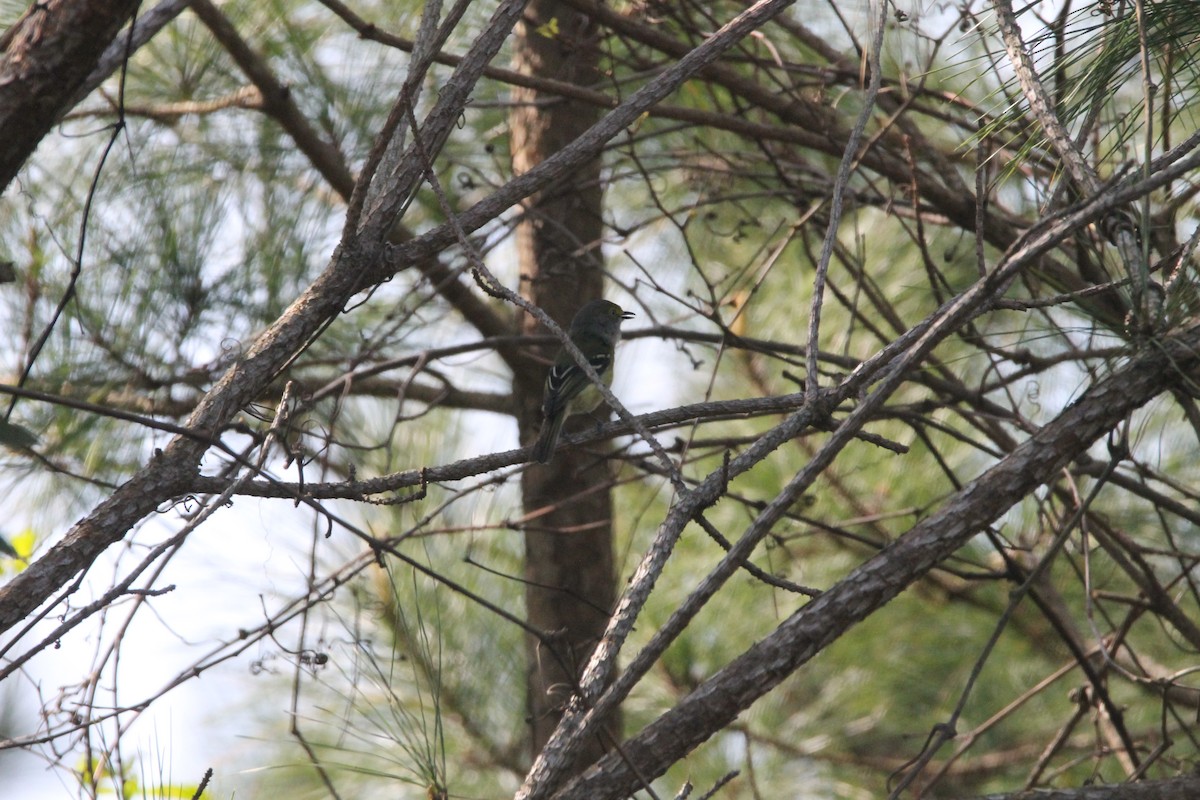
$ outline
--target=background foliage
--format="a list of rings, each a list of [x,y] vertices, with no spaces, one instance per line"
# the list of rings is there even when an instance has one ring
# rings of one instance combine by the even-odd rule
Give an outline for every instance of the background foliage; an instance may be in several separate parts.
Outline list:
[[[1186,776],[1197,756],[1195,665],[1200,645],[1193,363],[1172,355],[1154,391],[1092,439],[1045,445],[1061,462],[929,567],[914,564],[896,600],[832,616],[815,658],[763,681],[774,690],[678,735],[704,741],[649,766],[637,739],[720,673],[795,619],[814,593],[869,580],[863,564],[942,512],[1074,402],[1157,354],[1189,351],[1194,324],[1196,14],[1187,0],[1036,3],[1014,15],[1008,0],[963,3],[797,4],[777,13],[596,148],[602,154],[605,294],[636,314],[619,353],[616,396],[646,428],[619,423],[580,440],[610,467],[618,590],[629,588],[690,494],[716,482],[719,492],[686,519],[618,657],[623,671],[689,601],[734,541],[760,534],[750,560],[714,593],[634,684],[621,705],[629,749],[614,748],[597,775],[642,763],[628,783],[648,797],[714,790],[716,797],[947,797]],[[37,697],[37,714],[4,716],[3,748],[39,753],[80,796],[190,796],[203,776],[168,771],[175,752],[146,746],[147,720],[204,675],[231,687],[227,701],[183,726],[222,757],[208,795],[479,797],[572,790],[570,768],[541,784],[528,775],[521,532],[537,525],[539,508],[522,507],[511,350],[524,348],[515,301],[495,288],[518,286],[513,230],[527,210],[516,196],[484,219],[470,216],[514,181],[509,136],[514,74],[504,49],[469,92],[415,190],[394,192],[397,215],[351,203],[351,193],[394,109],[411,108],[416,142],[455,83],[451,67],[489,35],[494,4],[470,3],[422,74],[422,6],[365,2],[200,3],[166,23],[60,120],[0,197],[0,260],[13,262],[15,279],[0,285],[6,428],[0,428],[4,603],[30,591],[32,563],[103,516],[97,506],[171,458],[176,437],[198,443],[192,471],[111,535],[114,543],[38,595],[29,624],[8,624],[0,648],[5,690]],[[541,86],[615,108],[710,44],[745,3],[570,3],[527,25],[570,48],[578,18],[600,31],[601,84]],[[250,362],[273,328],[307,312],[293,301],[348,262],[362,282],[254,386],[249,402],[203,416],[227,370]],[[386,158],[369,196],[393,198]],[[633,789],[588,788],[585,797],[623,796]],[[26,9],[0,5],[5,28]],[[65,670],[57,646],[83,656]]]

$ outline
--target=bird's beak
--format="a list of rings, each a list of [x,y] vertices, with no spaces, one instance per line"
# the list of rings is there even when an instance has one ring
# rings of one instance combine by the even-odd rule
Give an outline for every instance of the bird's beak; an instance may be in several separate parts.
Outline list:
[[[631,319],[635,317],[635,313],[628,311],[622,311],[621,318],[626,320]]]

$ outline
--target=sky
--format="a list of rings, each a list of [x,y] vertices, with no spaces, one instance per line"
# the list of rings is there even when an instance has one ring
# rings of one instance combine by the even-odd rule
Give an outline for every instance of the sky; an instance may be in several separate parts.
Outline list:
[[[312,531],[311,514],[286,502],[242,498],[220,511],[194,531],[154,585],[175,587],[168,593],[149,599],[122,637],[118,702],[130,705],[153,695],[235,631],[260,626],[266,609],[277,609],[283,600],[304,593]],[[262,741],[264,736],[286,744],[291,667],[274,643],[265,642],[239,657],[216,666],[174,688],[135,720],[123,740],[126,756],[137,756],[142,783],[194,785],[210,766],[217,772],[205,798],[246,797],[254,780],[253,771],[285,751]],[[17,704],[17,735],[39,730],[37,690],[49,698],[84,679],[125,618],[130,603],[116,604],[99,636],[95,617],[63,638],[59,648],[49,649],[32,660],[23,674],[0,684],[0,699]],[[678,352],[656,340],[639,340],[621,345],[614,388],[635,414],[663,407],[661,361],[678,357]],[[48,766],[46,758],[24,750],[0,751],[0,777],[4,800],[52,800],[79,796],[70,776]],[[145,549],[170,537],[184,522],[178,513],[171,512],[149,519],[125,544],[109,547],[74,602],[76,608],[109,587],[116,572],[126,573]],[[470,414],[470,434],[459,437],[465,457],[516,447],[515,422],[497,425],[494,414]],[[46,509],[24,510],[18,496],[11,493],[0,502],[8,531],[46,522]],[[340,564],[361,550],[349,534],[336,531],[332,539],[318,543],[330,564]],[[103,674],[96,706],[112,705],[110,667]],[[25,641],[37,641],[51,631],[56,620],[45,621]],[[289,647],[295,643],[294,626],[279,633],[279,642]],[[65,520],[43,548],[67,530],[71,521]],[[627,328],[651,322],[640,315]],[[266,668],[258,673],[254,663],[261,659]]]

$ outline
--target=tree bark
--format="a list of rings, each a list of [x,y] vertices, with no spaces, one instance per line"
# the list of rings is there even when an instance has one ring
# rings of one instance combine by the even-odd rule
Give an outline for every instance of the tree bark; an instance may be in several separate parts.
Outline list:
[[[1054,480],[1056,475],[1134,412],[1166,390],[1182,384],[1194,385],[1200,358],[1200,323],[1193,324],[1152,344],[1081,394],[1080,398],[1008,455],[952,496],[938,509],[818,597],[800,608],[772,632],[697,687],[679,703],[622,744],[619,753],[610,754],[552,796],[557,800],[576,800],[624,797],[642,788],[644,781],[658,777],[858,623],[878,610],[966,544],[983,529],[1040,486]]]
[[[1038,789],[1008,793],[994,794],[973,798],[973,800],[1192,800],[1200,796],[1200,777],[1189,775],[1170,779],[1056,789]]]
[[[47,0],[32,4],[25,13],[0,39],[0,132],[0,192],[4,191],[39,143],[75,100],[76,92],[96,65],[101,55],[138,6],[138,0]]]
[[[197,476],[200,459],[236,412],[260,395],[298,351],[304,348],[327,321],[342,313],[349,298],[364,288],[370,279],[369,266],[383,262],[383,241],[396,220],[394,208],[412,193],[426,171],[424,160],[414,157],[402,163],[382,204],[366,213],[355,231],[344,237],[324,271],[267,330],[263,332],[198,404],[184,426],[191,428],[192,436],[177,436],[129,480],[71,528],[63,538],[0,589],[0,634],[16,625],[92,564],[104,549],[121,540],[130,529],[162,503],[187,490],[189,481]],[[505,0],[449,82],[443,85],[436,105],[424,122],[423,132],[431,142],[443,141],[449,128],[457,123],[473,85],[506,38],[523,6],[522,0]]]
[[[592,451],[559,449],[550,466],[532,465],[523,475],[522,490],[528,523],[525,531],[527,620],[547,637],[527,637],[527,687],[532,749],[536,755],[555,728],[581,670],[605,626],[616,594],[612,549],[612,512],[607,464]],[[528,200],[517,237],[522,293],[565,327],[582,304],[603,294],[600,162],[596,157]],[[596,26],[585,16],[572,11],[555,0],[533,0],[517,30],[513,66],[522,73],[588,86],[599,80]],[[511,145],[515,173],[527,172],[585,132],[600,116],[596,106],[521,87],[513,92]],[[540,404],[546,365],[556,347],[542,348],[514,375],[521,439],[527,443],[536,437],[541,421]],[[535,319],[524,314],[520,324],[524,333],[543,333]],[[586,755],[589,762],[604,753],[605,742],[595,741]],[[613,718],[606,727],[614,741],[616,722]]]

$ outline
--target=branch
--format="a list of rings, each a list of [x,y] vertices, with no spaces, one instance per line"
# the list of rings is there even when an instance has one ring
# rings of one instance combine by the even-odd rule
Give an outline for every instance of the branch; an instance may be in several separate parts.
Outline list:
[[[189,4],[192,0],[164,0],[148,11],[139,14],[134,21],[132,33],[114,40],[104,51],[95,67],[71,99],[67,107],[72,108],[82,101],[114,72],[123,65],[130,54],[144,45],[159,31],[179,15]]]
[[[138,6],[140,0],[89,0],[82,2],[67,0],[48,0],[31,4],[22,17],[0,37],[0,143],[0,193],[5,189],[54,124],[74,103],[77,89],[82,86],[103,52]]]
[[[1008,55],[1032,112],[1075,183],[1086,194],[1095,195],[1103,191],[1103,184],[1059,120],[1021,36],[1020,30],[1010,0],[995,0],[994,6],[999,27]],[[1113,225],[1107,226],[1122,258],[1133,289],[1134,308],[1140,312],[1148,277],[1145,260],[1137,241],[1137,234],[1133,226],[1122,213],[1112,215]]]
[[[665,714],[555,795],[556,800],[577,800],[624,796],[641,788],[643,776],[657,777],[856,624],[875,612],[1043,483],[1125,419],[1127,415],[1183,379],[1200,364],[1200,324],[1194,324],[1143,353],[1085,392],[1078,400],[1009,455],[948,500],[945,505],[781,624],[776,630],[710,678]]]
[[[1130,188],[1117,190],[1092,198],[1078,209],[1045,220],[1019,240],[1003,262],[991,273],[857,367],[836,389],[844,399],[857,396],[877,380],[881,384],[855,409],[830,440],[771,503],[707,579],[718,587],[746,557],[791,501],[805,491],[839,451],[938,342],[979,315],[1021,270],[1033,265],[1066,234],[1095,217]],[[601,694],[617,655],[666,562],[684,525],[723,494],[729,481],[758,462],[786,440],[829,413],[833,396],[818,392],[822,404],[808,404],[759,439],[753,446],[708,476],[697,488],[680,497],[669,513],[620,600],[604,636],[594,650],[569,713],[563,717],[556,732],[539,755],[517,797],[523,800],[544,797],[555,790],[571,764],[571,755],[588,734],[588,729],[630,690],[636,671],[631,667]],[[1187,159],[1183,159],[1169,169],[1178,169]],[[1154,181],[1143,181],[1135,185],[1142,188]]]
[[[387,181],[387,190],[377,196],[381,198],[344,237],[327,268],[255,343],[202,400],[186,424],[199,436],[222,429],[239,410],[256,398],[331,319],[340,314],[351,297],[368,286],[365,266],[378,262],[382,244],[404,199],[413,194],[424,175],[424,161],[411,152],[391,175],[376,175],[376,181]],[[192,437],[177,437],[139,472],[79,522],[52,548],[0,590],[0,631],[6,631],[49,599],[54,591],[91,565],[106,547],[122,539],[127,531],[164,501],[186,491],[208,446]],[[457,121],[484,66],[497,52],[523,10],[523,0],[502,2],[485,31],[478,37],[464,62],[442,89],[437,103],[425,121],[429,141],[440,142]]]
[[[340,195],[347,198],[353,189],[354,180],[342,154],[336,146],[322,139],[293,100],[289,88],[276,78],[266,61],[259,56],[239,34],[227,17],[208,0],[192,0],[191,9],[261,93],[261,109],[280,124],[312,164]]]
[[[970,800],[1193,800],[1200,795],[1200,777],[1190,775],[1170,779],[1074,788],[1069,789],[1035,790],[979,796]]]
[[[445,465],[406,470],[368,479],[336,482],[305,483],[259,480],[245,482],[238,490],[239,495],[284,499],[357,499],[419,486],[424,482],[441,482],[459,480],[528,462],[530,448],[526,447],[459,460]],[[794,412],[803,407],[805,400],[803,392],[788,395],[697,403],[654,412],[636,417],[639,424],[651,429],[667,428],[686,424]],[[562,442],[573,447],[631,434],[634,427],[623,421],[614,421],[578,433],[564,436]],[[228,486],[230,479],[221,477],[197,476],[188,484],[188,491],[197,494],[219,494]],[[893,452],[907,452],[906,447],[878,436],[861,432],[855,437]],[[837,398],[844,400],[850,392],[840,386],[823,394],[817,405],[823,406]],[[833,423],[820,419],[819,414],[805,416],[808,425],[820,430],[834,430]]]
[[[276,77],[268,64],[240,35],[226,16],[208,0],[193,0],[193,10],[260,92],[262,96],[262,110],[277,122],[341,198],[348,202],[353,192],[355,180],[340,150],[322,138],[296,103],[289,88]],[[458,275],[433,255],[418,262],[416,266],[426,277],[437,292],[485,337],[498,337],[511,333],[513,327],[510,321],[481,299]],[[404,225],[396,225],[390,240],[397,244],[411,239],[413,235]],[[496,350],[511,366],[515,361],[515,349],[502,344]],[[461,64],[463,59],[457,58],[454,66]]]
[[[356,293],[438,253],[464,231],[471,232],[510,209],[515,202],[552,183],[592,157],[609,140],[622,132],[647,110],[761,24],[790,5],[789,0],[761,0],[638,91],[574,142],[465,212],[457,224],[448,224],[405,244],[390,247],[385,260],[381,245],[426,172],[425,159],[412,147],[393,172],[373,176],[390,184],[387,193],[371,192],[373,201],[362,218],[352,202],[351,220],[329,266],[204,397],[187,423],[199,432],[220,430],[232,416],[259,395]],[[0,632],[8,629],[47,600],[57,586],[63,585],[163,501],[189,490],[205,447],[190,439],[176,439],[154,460],[80,522],[56,546],[0,590]],[[517,20],[525,4],[519,0],[502,3],[457,70],[439,92],[437,104],[423,122],[421,140],[436,151],[458,121],[473,86]]]

